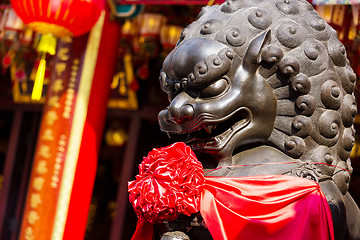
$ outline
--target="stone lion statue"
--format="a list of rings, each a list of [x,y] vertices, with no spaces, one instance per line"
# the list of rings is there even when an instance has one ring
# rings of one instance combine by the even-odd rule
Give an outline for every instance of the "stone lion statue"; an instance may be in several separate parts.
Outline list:
[[[360,239],[360,211],[348,192],[348,188],[352,169],[349,156],[354,142],[353,120],[357,110],[353,93],[356,76],[350,66],[343,44],[339,41],[336,33],[316,12],[306,0],[229,0],[222,4],[203,8],[197,20],[184,29],[176,47],[165,59],[160,77],[161,88],[168,94],[170,105],[158,115],[161,130],[171,135],[175,134],[183,136],[185,141],[195,152],[205,169],[214,169],[224,165],[229,167],[211,171],[209,175],[234,177],[267,174],[284,174],[307,178],[318,182],[328,201],[332,214],[336,239]],[[236,165],[243,165],[239,168],[230,168]]]

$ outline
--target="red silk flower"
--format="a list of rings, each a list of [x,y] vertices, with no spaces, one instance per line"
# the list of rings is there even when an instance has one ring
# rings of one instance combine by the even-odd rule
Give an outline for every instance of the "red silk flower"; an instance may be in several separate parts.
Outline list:
[[[139,166],[139,173],[136,177],[136,180],[128,183],[129,198],[139,219],[152,223],[162,222],[164,220],[171,221],[177,218],[179,214],[189,215],[198,212],[200,208],[200,194],[204,185],[204,177],[203,168],[201,164],[197,159],[190,147],[181,142],[177,142],[167,147],[152,150]]]
[[[190,147],[182,143],[176,143],[171,146],[152,150],[139,166],[139,173],[135,181],[129,182],[129,198],[139,219],[132,240],[153,240],[153,224],[164,220],[171,221],[176,219],[179,214],[189,215],[200,211],[207,228],[214,239],[221,240],[254,239],[273,240],[296,240],[300,239],[319,240],[334,240],[333,226],[330,209],[326,199],[319,186],[316,182],[308,179],[285,175],[265,175],[241,177],[204,177],[202,166],[195,156]]]

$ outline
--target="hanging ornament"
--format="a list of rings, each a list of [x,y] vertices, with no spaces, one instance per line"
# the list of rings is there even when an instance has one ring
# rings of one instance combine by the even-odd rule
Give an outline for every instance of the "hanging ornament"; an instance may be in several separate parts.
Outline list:
[[[142,80],[144,80],[148,79],[150,75],[150,71],[148,66],[148,62],[146,60],[145,63],[139,68],[137,73],[139,78]]]
[[[56,38],[51,34],[44,34],[41,38],[38,47],[38,52],[40,52],[41,56],[41,57],[38,68],[35,78],[34,85],[31,97],[31,99],[38,101],[41,99],[42,91],[43,87],[43,83],[45,75],[46,65],[46,54],[55,55]]]
[[[4,74],[10,65],[11,64],[12,56],[11,51],[8,51],[4,57],[2,59],[2,68],[3,66],[2,71],[3,69],[2,73]]]
[[[117,127],[112,127],[107,130],[105,136],[106,144],[109,146],[118,146],[118,147],[122,146],[126,143],[128,139],[128,135],[125,131],[124,129]]]
[[[5,74],[10,65],[13,61],[14,53],[18,49],[19,45],[19,37],[20,32],[22,32],[24,25],[20,18],[16,14],[12,9],[5,9],[2,15],[0,23],[0,29],[1,47],[1,51],[0,49],[2,60],[2,74]]]
[[[24,29],[21,40],[21,44],[25,45],[26,46],[30,46],[33,41],[34,33],[34,31],[30,28],[28,27]]]
[[[25,0],[11,0],[12,7],[25,24],[34,30],[43,34],[40,41],[38,49],[41,56],[40,62],[34,85],[32,96],[31,96],[33,100],[39,100],[42,92],[42,85],[45,73],[46,63],[46,54],[54,55],[56,47],[56,37],[62,38],[75,37],[87,33],[93,27],[104,8],[104,0],[49,0],[45,1]]]
[[[182,26],[172,25],[167,25],[161,28],[160,39],[162,47],[162,51],[161,56],[164,60],[168,54],[176,45],[180,37],[182,30],[183,32],[183,28]]]
[[[129,86],[130,90],[135,91],[133,92],[137,92],[138,91],[140,86],[139,87],[139,83],[138,80],[134,77],[132,80],[132,81]]]
[[[7,11],[7,16],[6,20],[4,24],[5,36],[4,36],[6,40],[10,41],[14,41],[18,40],[18,36],[20,32],[22,32],[24,28],[24,24],[21,19],[17,16],[13,9],[9,9],[8,13]]]
[[[160,51],[160,35],[162,27],[164,26],[167,20],[166,17],[160,14],[146,13],[139,16],[140,25],[139,29],[139,33],[140,53],[142,55],[146,58],[150,58],[157,57]]]
[[[18,68],[15,73],[15,80],[19,82],[24,82],[26,79],[26,73],[24,69],[22,68]]]
[[[104,7],[104,0],[49,0],[45,1],[25,0],[11,0],[11,4],[14,10],[23,21],[27,25],[36,31],[43,33],[50,33],[58,37],[71,36],[79,36],[88,32],[96,22],[100,14]]]

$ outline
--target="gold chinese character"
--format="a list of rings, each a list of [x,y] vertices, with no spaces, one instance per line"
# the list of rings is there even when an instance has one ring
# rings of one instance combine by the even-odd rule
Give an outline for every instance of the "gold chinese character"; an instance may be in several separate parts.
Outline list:
[[[47,171],[47,162],[43,160],[39,161],[39,162],[36,168],[36,172],[41,175],[46,173]]]
[[[61,164],[60,166],[61,160],[61,158],[59,162],[58,160],[57,162],[54,166],[54,171],[55,171],[59,172],[61,169]]]
[[[113,77],[113,78],[112,82],[110,86],[111,89],[116,89],[119,84],[120,75],[119,74],[121,73],[117,74]]]
[[[58,58],[63,61],[67,61],[69,58],[69,54],[68,56],[69,50],[68,48],[60,48],[57,53]]]
[[[71,116],[69,112],[67,111],[63,113],[63,117],[66,119],[70,119]]]
[[[52,110],[51,110],[47,112],[45,118],[46,124],[52,126],[54,123],[58,118],[56,111]]]
[[[75,58],[77,59],[74,59],[73,63],[75,64],[79,64],[80,63],[79,59]]]
[[[63,36],[61,39],[62,42],[65,43],[71,43],[72,41],[72,37],[68,36]]]
[[[32,193],[30,197],[30,205],[32,208],[36,208],[40,205],[42,201],[41,200],[41,195],[38,193]]]
[[[54,136],[53,131],[51,128],[46,128],[48,129],[45,129],[41,137],[42,140],[48,141],[52,141],[54,140]]]
[[[65,152],[65,148],[62,146],[58,146],[57,150],[60,152],[63,152],[61,153]]]
[[[53,92],[58,93],[64,89],[63,84],[63,80],[61,79],[56,79],[53,84],[52,88]]]
[[[31,210],[31,212],[30,210],[27,216],[28,223],[32,225],[36,223],[37,219],[38,221],[39,219],[40,218],[38,214],[35,210]]]
[[[50,147],[46,145],[42,144],[41,146],[40,144],[39,153],[38,151],[39,156],[43,157],[44,158],[50,158],[51,156]]]
[[[71,102],[67,102],[69,103],[65,105],[64,108],[64,112],[68,113],[69,114],[70,113],[72,109],[71,108],[71,103],[73,102],[69,101]]]
[[[68,93],[66,96],[66,101],[69,101],[67,100],[72,101],[74,97],[74,94],[72,93]]]
[[[51,182],[51,187],[53,188],[57,188],[58,186],[59,185],[55,182]]]
[[[57,172],[57,174],[56,172],[54,176],[52,176],[52,183],[58,183],[59,181],[59,177],[56,175],[59,175],[59,172]]]
[[[34,240],[35,238],[33,233],[33,229],[29,226],[27,228],[26,226],[24,238],[27,240]]]
[[[58,142],[59,145],[64,147],[65,145],[66,147],[66,143],[67,143],[65,139],[60,139]]]
[[[42,190],[45,180],[43,177],[35,177],[33,181],[33,184],[32,185],[35,190],[40,191]]]
[[[59,98],[60,100],[59,96],[51,96],[48,101],[49,106],[53,107],[58,108],[60,107]]]
[[[74,90],[76,86],[77,85],[73,82],[71,82],[68,84],[68,88]],[[75,80],[76,80],[76,79],[75,78]]]
[[[67,63],[60,63],[62,62],[58,63],[55,65],[56,76],[58,77],[62,75],[62,74],[65,70],[67,65],[65,64]]]
[[[68,89],[66,93],[67,93],[66,96],[68,99],[69,97],[73,98],[75,94],[75,90],[71,88],[69,89]]]
[[[71,108],[73,102],[72,99],[66,99],[65,104],[66,107],[70,107]]]
[[[56,160],[57,158],[61,158],[65,155],[64,154],[63,152],[57,152],[56,156]]]
[[[77,72],[79,68],[78,63],[79,62],[74,61],[74,63],[71,68],[73,72],[74,71]]]

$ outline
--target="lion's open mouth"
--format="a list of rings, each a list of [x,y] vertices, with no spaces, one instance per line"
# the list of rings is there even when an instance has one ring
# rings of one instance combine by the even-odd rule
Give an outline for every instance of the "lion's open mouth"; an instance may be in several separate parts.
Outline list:
[[[187,134],[184,140],[187,144],[191,146],[193,150],[201,149],[205,149],[218,148],[225,145],[230,139],[233,135],[242,129],[250,123],[251,116],[250,112],[247,108],[243,108],[231,115],[216,121],[212,122],[205,122],[200,130],[195,131]]]

